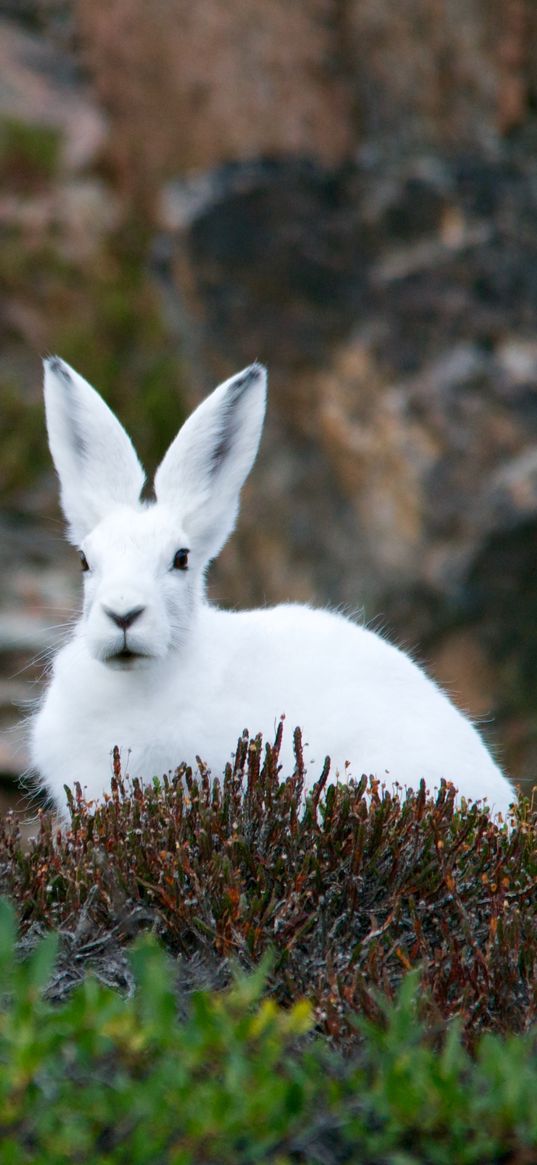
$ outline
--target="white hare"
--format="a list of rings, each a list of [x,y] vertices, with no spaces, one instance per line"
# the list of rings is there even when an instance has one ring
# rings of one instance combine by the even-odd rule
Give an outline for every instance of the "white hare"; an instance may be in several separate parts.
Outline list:
[[[206,602],[204,580],[208,563],[218,554],[235,525],[242,486],[256,456],[265,411],[266,373],[257,363],[222,384],[190,416],[171,445],[155,476],[156,503],[139,501],[145,476],[128,435],[94,388],[55,356],[45,361],[45,397],[49,438],[72,542],[79,548],[84,578],[84,609],[70,642],[56,655],[50,684],[32,726],[32,760],[58,810],[65,811],[64,786],[79,781],[90,799],[109,789],[114,745],[119,747],[124,770],[146,781],[200,755],[215,775],[220,775],[244,727],[271,740],[282,713],[286,718],[282,756],[283,773],[292,771],[292,728],[302,727],[310,784],[318,777],[326,753],[332,758],[332,773],[344,779],[372,773],[387,783],[416,788],[423,777],[431,790],[445,777],[467,798],[486,799],[494,811],[506,812],[515,792],[494,762],[474,727],[411,659],[380,636],[340,615],[295,604],[242,612],[220,610]]]

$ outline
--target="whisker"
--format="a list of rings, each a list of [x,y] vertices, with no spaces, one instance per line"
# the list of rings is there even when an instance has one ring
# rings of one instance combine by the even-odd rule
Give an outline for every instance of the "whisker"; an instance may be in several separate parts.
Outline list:
[[[26,801],[29,802],[29,808],[35,805],[36,811],[43,807],[46,811],[55,809],[54,801],[51,795],[39,785],[37,773],[29,766],[19,777],[18,784],[22,791]],[[23,819],[25,825],[39,824],[35,816]]]
[[[73,606],[63,606],[48,604],[42,604],[39,609],[45,613],[50,612],[64,613],[68,616],[72,614],[77,609]]]
[[[68,626],[60,624],[63,634],[57,637],[54,642],[46,646],[39,652],[34,654],[16,671],[8,675],[7,679],[11,681],[18,678],[30,670],[44,664],[48,664],[52,662],[59,650],[68,643],[71,637],[71,632],[76,624]]]

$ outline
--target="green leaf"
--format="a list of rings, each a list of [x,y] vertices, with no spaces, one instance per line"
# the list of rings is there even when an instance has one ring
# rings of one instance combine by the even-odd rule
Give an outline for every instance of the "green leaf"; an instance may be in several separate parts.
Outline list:
[[[17,927],[15,910],[8,898],[2,897],[0,901],[0,992],[9,989],[12,980],[14,968],[14,955],[17,936]]]

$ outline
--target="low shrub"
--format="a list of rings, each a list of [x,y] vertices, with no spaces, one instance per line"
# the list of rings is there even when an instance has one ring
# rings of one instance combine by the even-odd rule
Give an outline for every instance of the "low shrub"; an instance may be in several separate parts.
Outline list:
[[[355,1016],[379,1019],[378,993],[392,999],[406,971],[419,966],[427,1004],[428,1026],[439,1029],[456,1016],[468,1048],[483,1031],[523,1032],[535,1016],[537,936],[537,858],[535,815],[523,800],[509,828],[496,825],[479,805],[455,807],[453,789],[444,784],[434,800],[423,789],[400,798],[380,789],[377,781],[330,785],[328,764],[315,788],[305,796],[301,741],[295,735],[296,769],[284,782],[278,768],[281,727],[273,746],[244,736],[221,782],[213,782],[201,763],[196,777],[184,766],[174,775],[144,787],[123,780],[117,756],[111,794],[100,804],[86,804],[79,789],[70,795],[70,826],[57,828],[48,814],[41,815],[39,835],[25,852],[12,817],[0,824],[0,889],[15,902],[22,933],[30,946],[40,926],[62,931],[59,964],[50,990],[61,999],[90,965],[108,983],[128,988],[129,972],[122,948],[140,928],[154,930],[180,962],[184,982],[222,986],[230,977],[230,959],[247,969],[255,967],[268,949],[274,953],[268,987],[277,1001],[287,1007],[305,996],[312,1001],[317,1028],[335,1044],[352,1049],[356,1042]]]

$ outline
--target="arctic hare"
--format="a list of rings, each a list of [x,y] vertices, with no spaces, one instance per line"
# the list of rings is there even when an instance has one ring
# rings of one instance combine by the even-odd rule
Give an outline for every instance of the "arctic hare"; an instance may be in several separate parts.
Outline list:
[[[84,581],[84,609],[70,642],[56,655],[50,684],[32,726],[33,763],[58,810],[65,811],[65,786],[79,780],[88,798],[97,798],[110,787],[113,748],[117,745],[129,774],[148,780],[200,755],[215,775],[220,774],[243,728],[271,740],[282,713],[286,718],[282,756],[284,774],[292,770],[292,728],[303,728],[310,784],[318,777],[326,753],[331,757],[333,776],[373,774],[386,783],[416,788],[423,777],[431,790],[445,777],[467,798],[486,799],[495,811],[506,812],[515,792],[494,762],[474,727],[411,659],[380,636],[338,614],[293,604],[242,612],[223,611],[206,602],[204,581],[207,564],[218,554],[236,523],[241,488],[255,460],[265,412],[266,372],[257,362],[221,385],[194,411],[170,446],[154,478],[156,502],[139,501],[145,476],[128,435],[98,393],[64,362],[55,357],[45,360],[45,400],[50,447],[61,484],[61,496],[71,541],[79,548]]]

